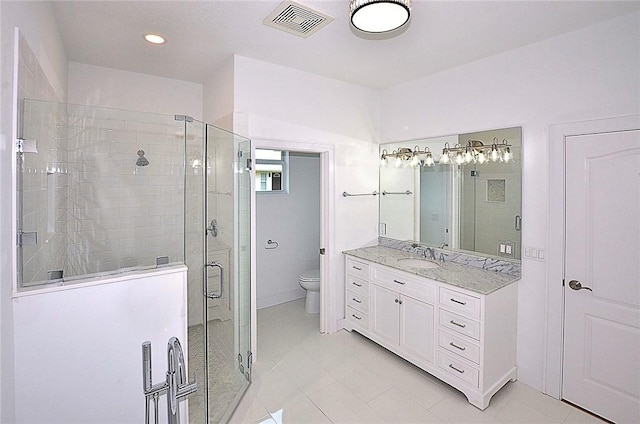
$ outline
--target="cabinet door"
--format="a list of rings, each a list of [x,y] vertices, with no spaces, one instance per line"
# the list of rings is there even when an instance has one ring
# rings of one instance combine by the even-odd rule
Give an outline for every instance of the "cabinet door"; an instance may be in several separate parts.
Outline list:
[[[434,306],[405,296],[401,296],[400,317],[400,346],[405,350],[429,362],[433,363],[434,359]]]
[[[399,318],[399,297],[398,293],[373,284],[371,284],[371,317],[372,331],[379,336],[392,343],[398,344],[400,327]]]

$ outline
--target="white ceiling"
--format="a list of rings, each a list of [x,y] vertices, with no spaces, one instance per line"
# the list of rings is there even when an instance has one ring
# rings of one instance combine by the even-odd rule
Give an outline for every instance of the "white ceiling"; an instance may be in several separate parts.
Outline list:
[[[220,66],[235,54],[373,88],[382,89],[542,40],[640,9],[640,1],[441,1],[413,0],[412,16],[409,26],[395,37],[386,39],[365,39],[349,26],[348,0],[298,1],[304,5],[333,16],[335,20],[315,34],[306,39],[262,25],[262,20],[279,5],[280,1],[217,0],[213,1],[53,1],[53,7],[69,60],[84,63],[202,83]],[[161,33],[168,41],[164,46],[153,46],[143,41],[142,35],[148,32]]]

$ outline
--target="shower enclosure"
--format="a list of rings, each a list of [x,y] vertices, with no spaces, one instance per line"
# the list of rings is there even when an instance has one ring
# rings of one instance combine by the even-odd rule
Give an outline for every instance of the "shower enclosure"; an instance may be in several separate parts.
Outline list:
[[[186,264],[188,268],[188,340],[189,374],[197,373],[200,390],[189,398],[190,422],[225,422],[248,386],[251,375],[250,328],[250,140],[184,115],[173,116],[28,100],[23,100],[16,167],[18,291],[45,288],[55,285],[77,284],[117,274],[140,272],[174,264]]]

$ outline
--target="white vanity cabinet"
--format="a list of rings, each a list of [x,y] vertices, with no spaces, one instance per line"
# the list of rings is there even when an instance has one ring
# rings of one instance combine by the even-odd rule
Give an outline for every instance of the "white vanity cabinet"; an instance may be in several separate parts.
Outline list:
[[[364,262],[355,260],[347,257],[346,262],[346,319],[351,329],[362,330],[366,332],[369,328],[369,297],[370,293],[369,284],[369,264]]]
[[[393,351],[400,350],[406,355],[410,355],[414,361],[432,363],[434,359],[434,341],[433,337],[435,318],[433,299],[434,286],[426,280],[413,277],[400,271],[390,271],[386,268],[379,266],[371,266],[370,297],[371,301],[370,314],[371,332],[393,346]]]
[[[478,293],[365,260],[347,256],[346,279],[346,298],[347,310],[345,326],[348,331],[355,330],[456,388],[466,395],[470,403],[481,409],[485,409],[493,395],[510,380],[516,380],[516,332],[517,284],[509,284],[488,294]]]

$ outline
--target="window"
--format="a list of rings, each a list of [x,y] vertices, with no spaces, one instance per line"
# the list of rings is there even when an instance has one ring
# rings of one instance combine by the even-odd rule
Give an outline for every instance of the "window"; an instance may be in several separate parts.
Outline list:
[[[289,154],[285,151],[274,150],[256,149],[255,154],[255,186],[257,192],[280,192],[278,193],[288,192],[288,160]]]

